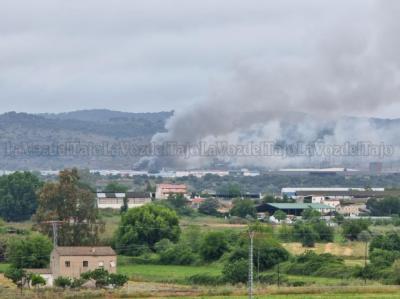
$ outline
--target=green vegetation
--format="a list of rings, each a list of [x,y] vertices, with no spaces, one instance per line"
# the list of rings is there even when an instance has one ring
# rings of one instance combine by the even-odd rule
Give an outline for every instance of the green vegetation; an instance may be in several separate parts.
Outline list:
[[[97,244],[99,239],[99,234],[102,230],[103,225],[99,221],[99,215],[96,203],[95,195],[91,189],[85,183],[81,182],[77,169],[60,171],[58,182],[49,182],[44,185],[40,193],[38,201],[38,208],[35,217],[37,225],[41,232],[51,236],[51,226],[44,222],[52,220],[62,221],[63,225],[59,228],[59,245],[66,246],[72,246]]]
[[[113,181],[109,183],[108,183],[104,189],[103,191],[107,193],[124,193],[128,191],[129,189],[129,187],[127,186],[114,181]]]
[[[27,236],[9,239],[11,240],[8,243],[6,254],[8,263],[11,263],[11,266],[17,268],[43,268],[47,267],[49,263],[50,253],[53,246],[51,241],[45,236],[38,233],[33,233]]]
[[[149,204],[135,209],[131,209],[122,215],[120,225],[116,233],[116,247],[119,253],[129,255],[136,255],[150,250],[154,250],[154,245],[163,239],[168,239],[175,242],[178,240],[181,232],[177,215],[174,211],[164,206],[153,204]]]
[[[42,184],[36,176],[28,172],[17,172],[12,174],[3,176],[0,177],[0,217],[7,221],[20,221],[29,219],[35,212],[37,207],[37,196],[36,194]]]
[[[233,203],[233,207],[230,211],[231,215],[243,218],[245,218],[249,216],[254,218],[256,214],[256,212],[253,201],[249,199],[235,199]]]

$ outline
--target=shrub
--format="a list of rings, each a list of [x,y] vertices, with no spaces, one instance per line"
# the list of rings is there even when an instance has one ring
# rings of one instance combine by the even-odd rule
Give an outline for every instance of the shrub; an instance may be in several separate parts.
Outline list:
[[[197,256],[192,252],[191,248],[183,244],[178,243],[180,244],[174,244],[168,247],[163,251],[160,254],[160,263],[164,264],[183,265],[188,265],[193,264],[197,260]]]
[[[282,247],[279,243],[272,239],[255,239],[254,244],[254,264],[258,266],[261,271],[264,271],[271,268],[277,264],[282,262],[288,260],[289,254],[287,250]],[[242,243],[242,244],[234,249],[229,258],[230,262],[241,259],[247,259],[248,255],[248,247],[246,243]]]
[[[54,285],[57,287],[63,288],[64,289],[68,287],[70,287],[72,282],[70,278],[61,276],[58,276],[54,281]]]
[[[92,271],[89,271],[81,274],[81,279],[86,280],[92,279],[95,281],[97,289],[98,288],[100,288],[108,286],[119,287],[123,286],[128,280],[127,276],[120,274],[111,274],[106,270],[102,268],[99,268]]]
[[[227,242],[225,234],[222,232],[208,232],[210,233],[206,234],[201,244],[200,248],[200,252],[204,260],[209,261],[213,261],[218,260],[227,250],[228,252],[228,242]]]
[[[206,198],[203,203],[200,204],[198,211],[203,214],[208,215],[218,215],[219,213],[218,214],[219,203],[217,199],[213,198]]]
[[[13,267],[15,266],[9,266],[5,272],[5,277],[11,280],[16,284],[20,283],[26,276],[27,275],[24,269]]]
[[[80,278],[76,278],[72,280],[71,279],[71,283],[70,287],[73,289],[76,289],[81,287],[86,281],[84,279]]]
[[[355,274],[354,268],[348,267],[345,265],[343,259],[337,257],[330,254],[321,254],[319,255],[312,251],[308,251],[293,259],[293,260],[284,267],[286,272],[290,274],[297,275],[306,275],[328,277],[348,278]]]
[[[214,286],[223,283],[222,278],[221,276],[217,276],[206,273],[201,273],[203,274],[198,274],[188,277],[187,280],[190,284],[197,285],[210,285]]]
[[[118,288],[123,286],[128,282],[128,278],[126,275],[118,274],[111,273],[110,275],[109,273],[109,281],[108,279],[109,284],[113,286],[114,288]]]
[[[30,274],[30,278],[31,284],[32,286],[37,287],[41,286],[46,285],[46,280],[41,276],[36,274],[32,274],[31,276]]]
[[[266,274],[263,274],[259,276],[259,279],[260,283],[266,284],[270,285],[277,284],[279,279],[279,283],[286,284],[288,283],[288,279],[287,276],[283,275],[279,275],[279,278],[277,273],[270,273]]]
[[[365,220],[362,219],[358,220],[347,220],[343,222],[342,227],[342,233],[344,237],[350,240],[356,240],[359,234],[363,231],[368,231],[368,228],[370,224],[371,224],[369,220]]]
[[[223,276],[223,280],[226,282],[234,284],[239,283],[244,283],[247,281],[248,277],[248,261],[245,259],[241,259],[234,261],[225,263],[225,264],[222,271]]]

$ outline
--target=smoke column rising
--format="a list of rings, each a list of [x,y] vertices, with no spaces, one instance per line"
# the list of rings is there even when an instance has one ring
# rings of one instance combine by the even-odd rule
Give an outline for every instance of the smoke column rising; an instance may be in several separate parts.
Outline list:
[[[171,141],[182,143],[204,141],[211,142],[221,140],[236,143],[246,141],[276,140],[312,142],[317,139],[327,142],[334,143],[358,140],[362,141],[394,143],[397,136],[395,131],[380,130],[368,120],[359,118],[349,119],[344,116],[367,115],[372,111],[386,105],[390,105],[399,101],[400,81],[400,36],[397,31],[400,26],[400,1],[377,1],[371,8],[370,24],[345,23],[335,27],[321,37],[309,37],[319,39],[314,53],[308,57],[284,57],[278,61],[273,62],[263,57],[255,57],[239,63],[235,68],[232,77],[217,83],[218,87],[213,89],[207,99],[190,108],[176,113],[168,122],[166,127],[169,132],[156,135],[152,141],[159,143]],[[303,158],[284,159],[251,157],[246,159],[232,157],[231,163],[238,165],[260,165],[276,167],[290,165],[303,165],[308,162]],[[203,158],[187,160],[176,158],[161,163],[168,166],[193,167],[205,166],[210,160]],[[288,131],[285,122],[290,122],[292,130]],[[328,130],[330,134],[320,135],[323,130]]]

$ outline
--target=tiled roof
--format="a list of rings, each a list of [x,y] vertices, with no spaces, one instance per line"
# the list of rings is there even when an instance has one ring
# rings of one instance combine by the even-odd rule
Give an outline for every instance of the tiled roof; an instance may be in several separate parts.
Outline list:
[[[56,247],[54,250],[61,256],[112,256],[116,255],[115,251],[110,247],[101,247],[85,246],[87,247],[82,246],[79,246],[75,247]]]
[[[305,209],[309,208],[316,209],[333,209],[332,207],[324,204],[314,203],[266,203],[269,205],[278,209],[293,209],[291,210],[300,209]]]
[[[182,184],[158,184],[157,187],[165,189],[186,189],[186,185]]]

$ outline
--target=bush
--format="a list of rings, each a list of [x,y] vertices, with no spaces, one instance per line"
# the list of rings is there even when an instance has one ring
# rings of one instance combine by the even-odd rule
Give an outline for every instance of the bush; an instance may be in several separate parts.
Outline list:
[[[220,213],[217,211],[219,207],[219,203],[217,199],[213,198],[206,198],[203,203],[200,204],[198,211],[203,214],[208,215],[217,215]]]
[[[42,285],[42,286],[46,285],[46,281],[42,276],[35,274],[34,274],[30,275],[31,286],[32,285],[34,287],[38,287]]]
[[[210,232],[205,235],[205,236],[201,244],[200,249],[200,253],[204,260],[207,261],[214,261],[219,259],[224,253],[228,251],[228,243],[226,237],[226,235],[222,232]]]
[[[222,271],[224,281],[233,284],[240,283],[244,283],[247,281],[248,277],[248,261],[245,259],[241,259],[234,261],[225,263],[225,264]]]
[[[123,286],[128,282],[128,278],[126,275],[118,274],[111,273],[110,275],[109,273],[109,281],[108,279],[109,284],[113,286],[114,288],[118,288]]]
[[[97,289],[98,288],[107,287],[105,286],[121,287],[128,281],[128,277],[124,275],[120,274],[111,274],[106,270],[102,268],[99,268],[92,271],[89,271],[81,274],[81,278],[84,280],[88,280],[92,279],[95,281]]]
[[[282,247],[279,243],[272,239],[266,239],[255,239],[254,244],[254,265],[260,267],[258,268],[262,271],[268,270],[279,263],[286,261],[289,257],[289,254],[287,250]],[[247,259],[248,255],[248,246],[246,243],[242,243],[240,246],[236,247],[229,257],[229,261],[233,262],[240,259]]]
[[[26,273],[24,269],[13,267],[15,266],[9,266],[5,272],[5,277],[11,280],[16,284],[20,283],[22,280],[22,279],[26,278]]]
[[[215,286],[219,284],[223,283],[222,278],[221,276],[217,276],[206,273],[201,273],[203,274],[198,274],[191,276],[187,278],[188,283],[192,284],[193,285],[210,285]]]
[[[330,254],[321,254],[319,255],[312,251],[308,251],[293,259],[291,262],[284,266],[284,271],[289,274],[298,275],[306,275],[326,277],[348,278],[355,275],[355,269],[345,265],[343,259],[337,257]]]
[[[278,284],[278,274],[276,273],[270,273],[266,274],[263,274],[259,276],[259,279],[260,283],[271,285],[276,284]],[[279,282],[283,284],[287,284],[288,283],[288,279],[287,276],[279,274]]]
[[[70,278],[61,276],[58,276],[54,281],[54,285],[57,287],[63,288],[64,289],[68,287],[70,287],[72,282]]]
[[[183,244],[178,243],[180,244],[174,244],[166,248],[162,251],[160,253],[160,263],[164,264],[177,265],[190,265],[194,263],[198,260],[197,256],[192,252],[191,248]]]
[[[342,227],[342,233],[344,237],[350,240],[356,240],[359,234],[363,231],[368,231],[368,228],[370,224],[371,224],[369,220],[365,220],[362,219],[358,220],[347,220],[343,222]]]

